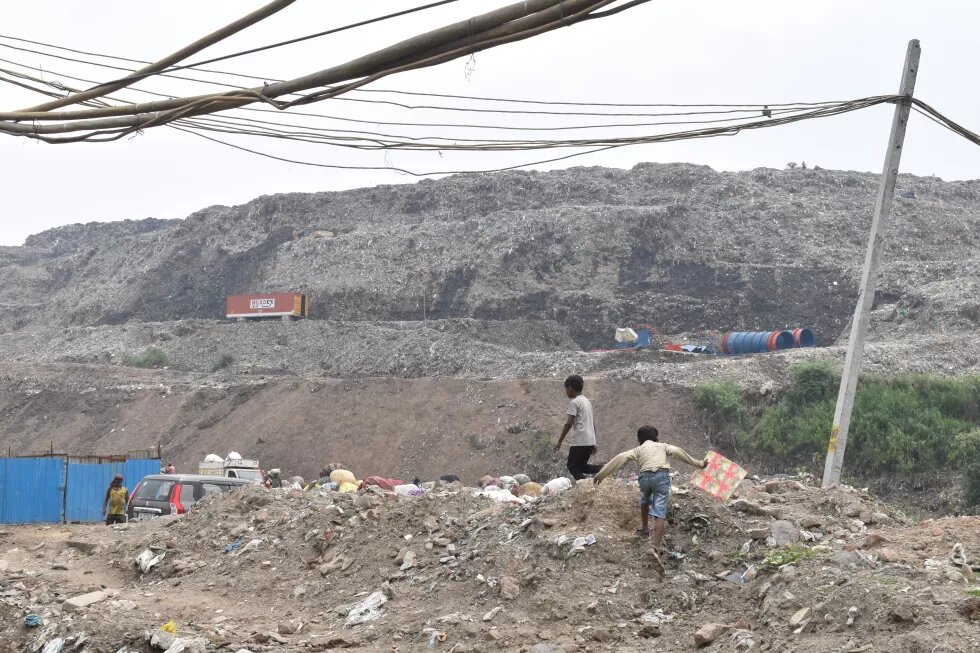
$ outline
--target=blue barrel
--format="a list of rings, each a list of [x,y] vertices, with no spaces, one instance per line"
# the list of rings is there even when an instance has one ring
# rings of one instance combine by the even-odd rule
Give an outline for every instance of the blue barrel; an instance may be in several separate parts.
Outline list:
[[[793,332],[786,330],[780,331],[752,332],[727,332],[722,338],[722,353],[736,355],[742,354],[761,353],[791,348],[797,345]]]

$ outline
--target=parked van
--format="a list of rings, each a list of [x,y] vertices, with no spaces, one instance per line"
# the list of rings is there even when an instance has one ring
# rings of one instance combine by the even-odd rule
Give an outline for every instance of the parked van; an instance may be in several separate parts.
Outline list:
[[[144,520],[164,515],[183,514],[192,508],[192,506],[209,494],[231,492],[256,483],[243,479],[209,475],[171,474],[156,474],[147,476],[140,482],[132,493],[127,510],[128,520]]]

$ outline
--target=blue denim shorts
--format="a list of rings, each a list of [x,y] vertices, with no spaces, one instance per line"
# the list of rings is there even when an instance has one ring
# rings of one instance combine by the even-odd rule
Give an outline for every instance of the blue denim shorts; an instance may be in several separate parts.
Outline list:
[[[640,474],[638,480],[641,494],[640,505],[644,507],[649,507],[649,515],[655,518],[664,519],[666,518],[670,487],[670,474],[667,468],[655,471],[645,471]]]

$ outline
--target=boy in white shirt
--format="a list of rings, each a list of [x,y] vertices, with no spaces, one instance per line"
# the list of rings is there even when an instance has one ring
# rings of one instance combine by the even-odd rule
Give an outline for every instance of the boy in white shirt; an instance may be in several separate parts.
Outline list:
[[[564,382],[565,395],[571,400],[566,413],[568,417],[553,451],[558,452],[566,436],[571,430],[572,436],[569,440],[569,449],[567,467],[569,471],[576,480],[584,479],[586,475],[595,475],[603,466],[596,464],[589,464],[589,460],[596,450],[596,436],[591,402],[583,395],[584,381],[580,375],[571,375]]]

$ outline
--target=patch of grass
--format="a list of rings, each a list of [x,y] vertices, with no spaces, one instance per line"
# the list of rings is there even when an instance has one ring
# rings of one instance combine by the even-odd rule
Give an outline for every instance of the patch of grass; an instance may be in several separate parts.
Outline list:
[[[148,369],[158,369],[167,366],[168,362],[168,357],[164,351],[155,347],[149,347],[140,354],[136,355],[127,355],[123,357],[123,364],[127,366]]]
[[[707,436],[712,445],[723,450],[735,451],[740,437],[746,430],[749,425],[749,414],[746,408],[740,388],[734,382],[714,382],[697,385],[694,390],[694,405],[702,414],[702,422],[705,427]]]
[[[773,571],[778,569],[783,566],[808,558],[814,555],[811,549],[805,546],[798,545],[779,549],[768,554],[761,567],[766,570]]]
[[[980,506],[980,429],[975,429],[968,432],[957,435],[953,444],[954,450],[953,459],[963,474],[962,487],[966,503],[971,506]]]
[[[231,354],[223,353],[219,357],[216,361],[212,366],[211,371],[216,372],[226,368],[233,364],[235,362],[235,358]]]
[[[971,596],[980,598],[980,588],[976,588],[972,589],[966,590],[966,593]]]
[[[555,457],[553,446],[553,438],[551,434],[536,428],[530,428],[528,432],[529,449],[533,458],[542,462],[547,462],[552,461]]]
[[[862,376],[858,384],[847,443],[847,474],[858,482],[885,474],[926,477],[952,471],[961,474],[965,504],[980,508],[980,376],[948,377],[909,375],[897,377]],[[790,369],[792,380],[772,404],[751,405],[737,388],[727,384],[705,384],[694,389],[694,405],[702,411],[702,420],[713,441],[731,442],[765,460],[777,462],[784,470],[821,461],[827,448],[841,372],[833,364],[818,362],[794,365]]]

